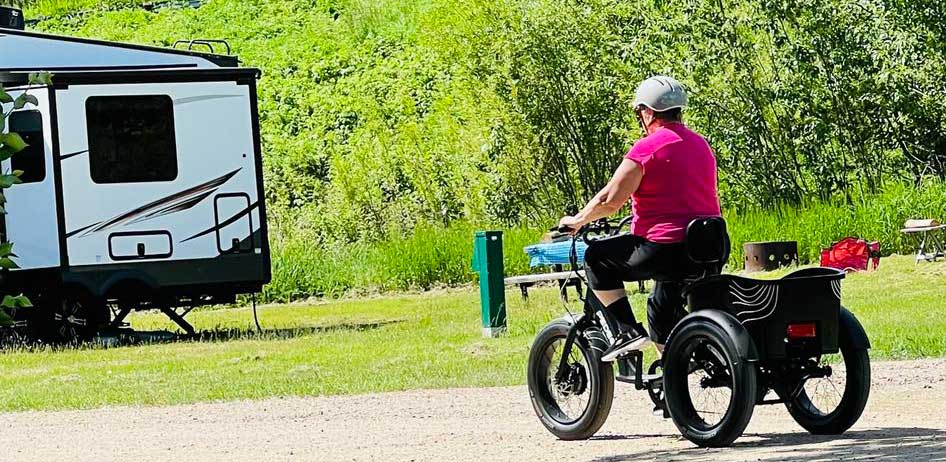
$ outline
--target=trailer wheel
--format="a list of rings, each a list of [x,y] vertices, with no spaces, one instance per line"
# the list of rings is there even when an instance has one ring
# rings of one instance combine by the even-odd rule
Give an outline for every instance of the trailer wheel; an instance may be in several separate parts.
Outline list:
[[[22,323],[26,325],[21,328],[25,338],[33,341],[50,342],[56,341],[54,314],[60,302],[59,293],[50,291],[50,292],[35,294],[29,294],[28,297],[34,306],[27,310],[22,311],[23,318],[18,320]]]
[[[16,345],[29,340],[31,336],[30,328],[32,327],[31,320],[32,308],[14,308],[6,311],[5,314],[9,316],[11,323],[5,326],[0,326],[0,345],[10,344]]]
[[[108,322],[110,313],[103,299],[94,297],[82,290],[73,290],[65,293],[55,308],[52,318],[52,325],[56,340],[67,343],[76,343],[90,340],[98,331],[99,327]]]

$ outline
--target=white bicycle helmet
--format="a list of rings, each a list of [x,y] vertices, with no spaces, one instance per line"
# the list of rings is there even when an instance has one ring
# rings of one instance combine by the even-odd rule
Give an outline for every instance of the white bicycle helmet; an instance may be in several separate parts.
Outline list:
[[[686,92],[682,84],[674,78],[665,76],[654,76],[647,79],[640,84],[636,91],[633,105],[636,109],[644,105],[656,112],[662,112],[679,108],[681,109],[687,106],[688,100]]]

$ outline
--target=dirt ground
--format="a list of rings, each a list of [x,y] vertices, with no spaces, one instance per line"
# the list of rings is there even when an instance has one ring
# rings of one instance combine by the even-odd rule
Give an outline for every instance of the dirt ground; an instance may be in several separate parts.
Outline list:
[[[946,460],[946,359],[917,361],[874,363],[872,397],[860,422],[843,437],[817,437],[803,432],[780,406],[759,406],[746,432],[731,448],[715,450],[698,449],[680,437],[671,422],[651,415],[646,396],[620,384],[610,418],[596,437],[583,443],[558,441],[540,426],[529,403],[525,387],[420,391],[341,397],[299,398],[201,404],[148,408],[108,408],[85,411],[39,412],[0,414],[0,461],[130,461],[292,460],[321,461],[529,461],[568,460],[604,462],[629,461],[721,461]]]

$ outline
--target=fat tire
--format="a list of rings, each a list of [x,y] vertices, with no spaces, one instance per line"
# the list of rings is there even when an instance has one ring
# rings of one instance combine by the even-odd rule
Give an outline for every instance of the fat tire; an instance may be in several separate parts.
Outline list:
[[[538,387],[544,387],[544,379],[541,383],[538,376],[541,360],[548,345],[557,339],[565,339],[571,326],[566,320],[555,320],[540,331],[533,343],[528,360],[528,385],[531,401],[537,416],[544,427],[561,440],[581,440],[588,439],[596,433],[607,419],[613,402],[614,384],[614,376],[612,364],[600,362],[600,353],[581,337],[576,338],[573,348],[580,348],[588,363],[588,373],[593,376],[588,385],[590,389],[589,403],[583,415],[573,423],[569,424],[558,422],[547,412]]]
[[[869,356],[867,350],[841,346],[841,351],[847,375],[844,393],[838,407],[828,415],[818,415],[811,412],[805,405],[807,395],[786,400],[786,408],[797,423],[811,434],[818,435],[837,435],[845,432],[859,419],[869,398],[871,373]]]
[[[681,327],[673,336],[663,357],[665,399],[674,424],[685,438],[700,447],[726,447],[742,435],[753,413],[757,392],[757,372],[755,366],[740,357],[734,342],[719,325],[703,320],[697,320]],[[707,430],[699,429],[692,424],[688,409],[692,409],[692,403],[687,384],[687,377],[689,373],[689,358],[681,358],[689,342],[703,338],[713,343],[725,357],[732,371],[733,386],[729,407],[725,416],[717,425]]]

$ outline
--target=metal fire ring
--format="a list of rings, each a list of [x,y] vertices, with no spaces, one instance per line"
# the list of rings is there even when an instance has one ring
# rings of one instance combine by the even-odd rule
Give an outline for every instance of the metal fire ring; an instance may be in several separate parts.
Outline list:
[[[774,241],[772,242],[755,242],[745,243],[743,247],[745,258],[745,270],[748,272],[761,271],[769,271],[799,263],[798,256],[798,246],[796,241]]]

